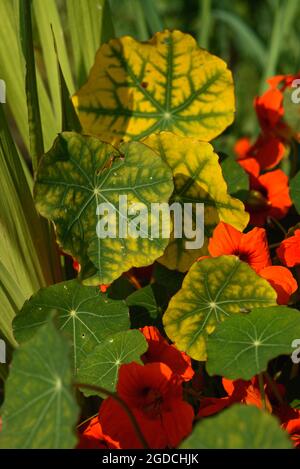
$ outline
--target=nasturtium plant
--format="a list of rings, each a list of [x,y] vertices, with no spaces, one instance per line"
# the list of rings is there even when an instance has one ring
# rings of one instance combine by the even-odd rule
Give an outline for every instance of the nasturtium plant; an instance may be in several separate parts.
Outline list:
[[[295,207],[298,213],[300,213],[300,170],[291,180],[290,185],[290,189],[291,197],[293,201]]]
[[[160,134],[147,137],[144,142],[159,154],[166,163],[171,167],[174,178],[174,191],[170,200],[170,204],[178,202],[183,206],[187,203],[193,203],[193,229],[197,229],[198,236],[203,227],[196,227],[195,218],[195,203],[204,203],[204,230],[203,237],[204,245],[197,248],[186,248],[186,242],[191,240],[186,238],[182,229],[183,235],[177,239],[173,236],[163,255],[158,261],[170,269],[175,269],[185,272],[200,255],[207,254],[207,242],[218,222],[224,221],[241,230],[245,228],[249,220],[249,216],[242,202],[230,196],[227,191],[227,186],[223,177],[218,157],[211,144],[194,139],[175,135],[169,132],[161,132]],[[182,224],[187,223],[183,216]]]
[[[255,407],[236,404],[229,409],[224,410],[221,414],[200,422],[196,424],[194,431],[180,446],[181,449],[280,449],[291,449],[291,444],[286,433],[279,427],[276,418],[267,414]]]
[[[54,310],[58,327],[69,339],[71,344],[72,363],[75,374],[80,364],[95,348],[99,344],[116,332],[128,330],[130,324],[128,308],[124,301],[112,300],[105,294],[101,293],[98,287],[89,287],[81,285],[77,280],[72,280],[41,289],[30,300],[26,301],[20,312],[14,320],[13,327],[15,338],[20,343],[30,340],[48,320]]]
[[[54,222],[58,241],[64,251],[70,254],[80,262],[82,268],[81,275],[84,284],[93,285],[110,283],[133,266],[141,266],[150,264],[162,254],[168,242],[168,238],[162,236],[160,223],[158,227],[158,237],[151,237],[151,224],[159,224],[151,214],[151,203],[167,202],[173,190],[172,172],[157,154],[144,144],[137,142],[124,143],[118,151],[109,144],[102,142],[96,138],[85,136],[71,132],[63,132],[56,140],[52,148],[43,158],[40,164],[35,183],[35,198],[37,207],[41,214]],[[96,230],[98,225],[105,217],[98,213],[99,204],[105,204],[115,209],[114,215],[107,215],[117,230],[109,236],[99,236]],[[142,203],[147,209],[147,231],[133,217],[128,215],[127,209],[120,209],[120,196],[126,197],[128,207]],[[126,224],[128,236],[121,237],[120,222]],[[136,236],[129,231],[129,227],[141,231],[142,235]]]
[[[146,340],[141,332],[137,330],[129,330],[111,335],[105,340],[95,347],[82,363],[79,369],[77,378],[79,382],[106,388],[107,390],[114,391],[117,383],[119,369],[122,364],[134,362],[141,363],[140,356],[145,353],[148,347]],[[82,389],[86,396],[97,394],[95,391],[88,389]]]
[[[264,307],[276,304],[276,293],[266,280],[257,275],[254,270],[235,256],[221,256],[214,258],[207,258],[193,264],[183,281],[182,288],[173,296],[163,317],[163,322],[167,335],[176,345],[179,349],[185,352],[194,359],[202,361],[207,359],[207,339],[219,323],[238,313],[246,313],[258,306]]]
[[[293,340],[300,338],[300,316],[299,311],[294,309],[283,306],[273,306],[275,307],[256,308],[246,315],[235,315],[217,326],[213,334],[209,336],[207,342],[208,360],[206,365],[208,372],[212,375],[216,375],[221,374],[225,377],[231,379],[249,379],[267,369],[268,362],[280,355],[291,354],[294,350],[292,346]]]
[[[6,382],[6,399],[1,411],[3,425],[0,434],[0,448],[38,449],[51,448],[73,448],[77,441],[75,430],[76,423],[79,416],[79,408],[76,402],[74,390],[72,386],[72,367],[69,355],[69,345],[56,329],[49,319],[30,340],[20,346],[15,352],[9,376]]]
[[[113,39],[102,45],[98,52],[87,82],[72,98],[83,128],[86,133],[99,136],[103,140],[117,145],[121,140],[139,140],[154,132],[168,130],[180,135],[190,136],[200,140],[209,141],[218,135],[232,122],[235,108],[232,76],[224,61],[199,47],[193,37],[176,30],[156,33],[148,42],[140,42],[129,36]]]

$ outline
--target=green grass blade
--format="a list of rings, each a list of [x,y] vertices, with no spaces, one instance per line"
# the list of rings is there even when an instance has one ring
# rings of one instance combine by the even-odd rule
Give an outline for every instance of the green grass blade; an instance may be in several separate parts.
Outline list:
[[[33,42],[31,14],[31,0],[21,0],[19,3],[20,27],[21,41],[23,53],[25,60],[25,68],[26,66],[25,79],[27,100],[29,129],[30,149],[34,172],[36,172],[39,160],[44,152],[44,145],[41,119],[38,95]]]
[[[214,9],[212,12],[213,17],[227,25],[236,35],[238,39],[236,42],[238,46],[242,48],[245,52],[253,57],[261,68],[264,68],[267,58],[267,53],[266,49],[264,45],[260,39],[249,27],[243,20],[233,13],[218,9]]]
[[[159,31],[162,31],[164,28],[163,23],[158,13],[156,8],[155,3],[153,0],[140,0],[142,6],[144,10],[144,14],[148,24],[150,31],[152,35]]]

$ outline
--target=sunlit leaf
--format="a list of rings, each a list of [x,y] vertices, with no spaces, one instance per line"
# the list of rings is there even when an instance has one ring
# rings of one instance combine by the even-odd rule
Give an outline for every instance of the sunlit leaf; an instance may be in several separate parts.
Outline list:
[[[75,373],[80,363],[95,347],[112,334],[129,328],[129,318],[128,309],[124,301],[112,300],[100,292],[99,288],[82,286],[76,279],[58,284],[42,289],[29,300],[25,302],[24,306],[13,322],[14,334],[19,344],[29,340],[36,334],[40,327],[46,323],[53,310],[57,310],[58,328],[68,336],[72,344],[73,365]]]
[[[172,238],[163,256],[158,260],[170,269],[176,269],[183,272],[187,271],[193,262],[201,255],[207,254],[207,241],[216,225],[221,221],[228,223],[240,230],[244,229],[248,222],[250,216],[246,212],[242,202],[231,197],[227,192],[227,188],[218,159],[218,155],[214,151],[212,146],[208,143],[185,137],[177,136],[169,132],[163,132],[158,135],[151,135],[143,141],[162,156],[173,172],[175,189],[170,202],[179,202],[182,206],[186,203],[204,203],[204,246],[196,249],[186,247],[187,238],[182,228],[183,237],[177,238]],[[195,205],[193,205],[193,221],[195,226]],[[201,227],[198,227],[197,233],[200,234]],[[187,223],[183,217],[183,224]]]
[[[235,405],[219,414],[199,422],[192,433],[180,446],[181,449],[291,449],[292,445],[288,437],[287,433],[280,428],[278,420],[274,417],[260,410],[256,407],[239,404]]]
[[[208,338],[207,345],[208,358],[207,365],[207,370],[211,375],[219,374],[230,379],[243,379],[247,380],[267,369],[268,362],[272,359],[283,354],[291,354],[293,350],[292,342],[300,337],[300,315],[299,311],[282,306],[276,306],[272,307],[255,309],[246,315],[236,315],[223,323],[218,325],[213,334]]]
[[[111,391],[115,390],[118,377],[118,372],[121,365],[127,363],[136,362],[141,363],[140,356],[147,351],[147,342],[142,333],[137,330],[130,330],[125,332],[120,332],[111,336],[96,347],[83,362],[79,369],[77,380],[82,383],[103,387]],[[87,390],[83,390],[86,396],[97,394],[95,391]]]
[[[73,99],[85,132],[98,136],[105,141],[118,144],[121,140],[140,139],[154,132],[169,130],[180,135],[185,135],[208,141],[220,134],[233,121],[234,100],[232,76],[225,63],[217,57],[198,47],[195,40],[189,35],[174,30],[156,33],[148,42],[141,43],[128,36],[112,40],[101,47],[96,56],[96,60],[87,82],[76,94]]]
[[[291,179],[290,184],[290,194],[293,202],[298,213],[300,214],[300,171]]]
[[[120,153],[109,144],[104,143],[97,139],[67,132],[60,135],[55,142],[53,147],[44,157],[39,168],[35,188],[35,196],[38,209],[44,216],[55,222],[58,241],[64,250],[69,253],[79,261],[82,267],[82,277],[86,284],[108,284],[133,266],[149,265],[162,254],[169,238],[162,238],[161,223],[158,229],[158,237],[151,237],[151,223],[158,227],[158,220],[151,216],[151,203],[167,202],[173,190],[172,173],[168,167],[155,152],[142,143],[134,142],[123,144],[120,148]],[[117,225],[115,237],[99,237],[96,231],[97,225],[102,217],[96,213],[99,203],[106,203],[116,209],[115,220]],[[134,218],[123,214],[119,205],[119,195],[126,195],[129,208],[134,204],[144,204],[148,211],[147,230],[137,226]],[[128,236],[120,237],[119,220],[139,231],[141,235],[137,238],[131,235],[128,228]]]
[[[53,324],[49,322],[40,329],[32,339],[15,351],[10,373],[6,383],[5,392],[6,398],[1,410],[3,425],[0,435],[0,448],[32,448],[36,449],[53,448],[72,448],[76,445],[75,427],[78,417],[78,408],[71,388],[72,372],[68,354],[69,347],[56,330]]]
[[[223,256],[215,258],[208,258],[198,262],[193,265],[183,281],[182,287],[170,302],[168,308],[163,317],[163,321],[166,333],[179,349],[185,351],[193,358],[197,360],[206,360],[207,356],[206,346],[207,338],[215,329],[220,322],[237,313],[245,313],[253,308],[260,306],[267,306],[276,304],[276,293],[266,280],[258,276],[251,267],[234,256]]]

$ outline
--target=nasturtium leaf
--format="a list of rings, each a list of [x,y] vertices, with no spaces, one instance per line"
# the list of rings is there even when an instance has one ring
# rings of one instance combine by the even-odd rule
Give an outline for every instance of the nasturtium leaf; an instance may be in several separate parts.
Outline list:
[[[161,295],[160,286],[156,284],[151,284],[137,290],[127,297],[126,301],[127,305],[133,307],[138,308],[142,308],[146,310],[152,318],[156,318],[161,312],[161,307],[158,301],[158,296],[161,300],[160,304],[164,302],[163,296]]]
[[[69,359],[69,345],[49,320],[29,341],[21,345],[14,353],[9,376],[6,382],[5,391],[6,398],[1,411],[3,425],[0,434],[0,448],[32,449],[59,448],[57,449],[73,448],[76,443],[75,428],[79,415],[79,410],[72,391],[72,376],[71,363]]]
[[[300,337],[300,311],[283,306],[275,306],[264,308],[256,308],[246,315],[237,315],[218,325],[212,335],[208,338],[207,345],[207,351],[208,355],[207,368],[209,374],[214,375],[221,375],[230,379],[243,379],[247,380],[267,369],[268,362],[272,359],[284,354],[291,354],[294,350],[292,346],[293,340]]]
[[[99,386],[103,387],[111,391],[115,391],[118,378],[119,369],[122,364],[134,362],[142,363],[140,357],[148,348],[147,342],[142,333],[137,330],[129,330],[124,332],[120,332],[111,336],[96,347],[82,363],[79,369],[77,380],[82,383]],[[82,390],[86,396],[95,395],[97,392],[83,388]]]
[[[207,356],[206,346],[207,338],[215,329],[219,322],[227,319],[234,314],[246,312],[257,306],[268,306],[276,304],[276,293],[266,280],[258,276],[252,268],[235,256],[221,256],[214,258],[207,258],[195,263],[187,274],[180,289],[177,294],[173,296],[163,317],[163,323],[167,334],[180,350],[184,351],[193,358],[200,361],[206,360]]]
[[[283,101],[284,113],[283,119],[285,123],[289,128],[295,138],[300,142],[300,115],[299,96],[299,91],[294,88],[287,87],[284,93]],[[297,103],[293,99],[293,95],[297,95]]]
[[[119,152],[110,145],[102,142],[96,138],[84,136],[71,132],[66,132],[59,135],[50,151],[42,158],[35,183],[35,198],[37,207],[41,214],[55,223],[57,238],[64,251],[76,258],[81,263],[83,283],[91,285],[110,283],[133,266],[149,265],[162,254],[168,242],[168,238],[162,236],[162,224],[151,215],[151,203],[167,202],[173,190],[172,172],[157,154],[144,144],[137,142],[123,143]],[[104,223],[103,231],[112,230],[107,237],[99,236],[96,230],[100,223]],[[134,220],[139,217],[141,204],[147,209],[145,214],[141,214],[142,224]],[[151,223],[158,228],[158,236],[151,238]],[[102,203],[111,210],[102,214],[97,210]],[[128,211],[137,208],[136,215],[128,214],[126,207],[126,200]],[[119,221],[125,227],[122,235]],[[105,219],[111,224],[106,228]],[[123,196],[121,203],[121,208],[119,196]],[[149,228],[143,226],[145,221]]]
[[[139,42],[129,36],[113,39],[99,49],[87,82],[73,97],[73,102],[78,113],[83,128],[86,133],[99,136],[103,140],[115,144],[123,140],[141,139],[149,134],[163,130],[170,130],[177,134],[194,137],[204,141],[209,141],[221,133],[226,127],[232,123],[235,107],[232,75],[224,61],[200,48],[192,37],[177,30],[171,31],[157,32],[148,42]]]
[[[237,197],[241,198],[249,189],[249,177],[243,168],[237,163],[236,159],[232,156],[228,156],[223,160],[221,165],[222,169],[223,176],[226,182],[229,194],[232,194]]]
[[[290,184],[290,194],[295,207],[298,213],[300,214],[300,171],[291,179]]]
[[[128,308],[124,301],[113,300],[108,298],[105,294],[101,293],[98,287],[91,287],[83,286],[76,280],[72,280],[41,289],[26,302],[21,311],[15,318],[13,322],[14,335],[19,343],[23,343],[35,335],[41,326],[45,324],[53,311],[57,311],[57,321],[59,329],[69,337],[72,345],[72,355],[74,372],[76,373],[78,367],[82,360],[99,344],[105,339],[117,332],[128,329],[130,325]]]
[[[292,445],[287,433],[280,428],[279,422],[276,418],[254,406],[248,406],[240,404],[236,404],[222,412],[216,416],[201,420],[195,427],[192,433],[180,446],[181,449],[292,449]]]
[[[183,272],[187,271],[191,265],[199,256],[207,254],[207,242],[217,224],[222,220],[240,230],[244,229],[248,223],[249,217],[242,202],[230,196],[227,191],[227,187],[224,179],[217,155],[210,144],[206,142],[201,142],[195,139],[177,136],[169,132],[163,132],[158,135],[151,135],[143,141],[157,152],[171,168],[173,172],[175,188],[169,204],[178,202],[184,209],[184,204],[193,204],[193,230],[196,226],[196,203],[204,203],[204,233],[198,222],[199,247],[194,243],[193,247],[186,246],[186,241],[194,241],[186,238],[184,229],[182,229],[183,236],[179,238],[172,236],[169,244],[159,261],[169,269],[176,269]],[[183,224],[187,225],[188,218],[183,209]],[[200,232],[203,232],[203,247],[200,241]]]

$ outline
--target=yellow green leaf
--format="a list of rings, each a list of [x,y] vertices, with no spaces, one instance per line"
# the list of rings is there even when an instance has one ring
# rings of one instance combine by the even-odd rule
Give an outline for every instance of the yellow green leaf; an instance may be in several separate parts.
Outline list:
[[[81,277],[86,285],[109,284],[124,272],[135,266],[151,265],[162,254],[168,242],[168,238],[163,236],[160,223],[157,237],[151,237],[152,222],[156,223],[158,219],[151,217],[151,203],[167,202],[173,190],[172,174],[170,169],[154,151],[140,142],[123,143],[119,151],[107,143],[103,143],[98,138],[83,136],[74,132],[63,132],[56,140],[51,150],[42,158],[37,175],[34,192],[37,207],[41,214],[54,222],[58,241],[64,251],[76,258],[82,264]],[[145,220],[148,226],[147,232],[143,231],[141,236],[136,237],[127,229],[128,236],[120,236],[120,223],[125,222],[126,228],[133,223],[139,232],[138,222],[125,211],[121,213],[118,196],[127,196],[129,209],[133,204],[146,206]],[[115,212],[112,216],[116,229],[115,236],[99,237],[97,230],[98,223],[107,217],[97,211],[99,204],[108,204]]]
[[[256,307],[264,307],[276,304],[276,293],[267,281],[256,274],[254,270],[247,264],[241,261],[235,256],[222,256],[215,258],[208,258],[194,264],[184,279],[181,289],[173,296],[163,317],[163,321],[166,333],[179,349],[186,352],[193,358],[200,361],[207,359],[206,344],[207,338],[215,329],[217,324],[236,313],[246,313]]]
[[[186,137],[177,136],[169,132],[161,132],[160,134],[148,136],[143,142],[157,152],[172,169],[174,180],[174,192],[170,202],[189,203],[204,203],[204,246],[199,249],[186,249],[186,238],[172,238],[163,255],[158,261],[170,269],[176,269],[183,272],[187,271],[192,264],[199,256],[207,254],[207,241],[216,225],[221,221],[228,223],[242,231],[248,223],[249,217],[241,201],[230,196],[227,191],[227,186],[223,176],[218,157],[211,144]]]
[[[154,132],[169,130],[179,135],[191,136],[208,142],[221,133],[226,127],[232,123],[235,107],[232,75],[224,61],[200,48],[192,36],[178,31],[165,31],[156,33],[148,42],[140,42],[128,36],[114,39],[101,46],[87,82],[73,97],[74,104],[77,109],[82,126],[86,133],[99,136],[103,140],[115,144],[122,140],[141,139]]]

